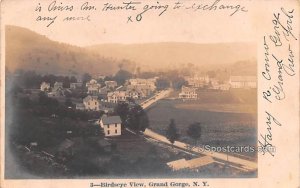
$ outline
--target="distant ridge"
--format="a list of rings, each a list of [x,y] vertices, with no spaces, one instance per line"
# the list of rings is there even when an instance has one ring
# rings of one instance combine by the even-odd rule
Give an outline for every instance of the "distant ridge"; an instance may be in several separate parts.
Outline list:
[[[204,44],[177,42],[147,43],[143,44],[102,44],[85,47],[79,47],[68,44],[53,41],[42,35],[25,28],[14,26],[6,26],[5,30],[6,54],[6,66],[8,70],[12,72],[17,69],[34,70],[40,73],[45,74],[50,73],[64,75],[80,75],[86,72],[92,74],[112,75],[118,71],[122,63],[122,68],[133,72],[137,66],[142,71],[158,71],[186,67],[190,65],[196,66],[199,70],[204,71],[214,69],[227,69],[236,74],[256,74],[256,48],[255,44],[249,43],[231,43],[209,44]]]
[[[8,70],[12,72],[17,69],[30,70],[34,70],[43,74],[49,73],[65,75],[80,75],[86,72],[93,74],[100,74],[107,75],[114,74],[119,69],[118,66],[121,62],[112,59],[104,57],[99,54],[83,48],[50,40],[44,36],[25,28],[14,26],[6,26],[5,30],[6,58],[6,66]],[[127,61],[126,65],[123,66],[124,69],[131,69],[135,66]]]
[[[228,43],[206,44],[189,43],[179,42],[163,42],[161,43],[131,44],[104,44],[89,46],[88,48],[107,57],[113,57],[116,59],[121,59],[125,58],[135,62],[141,67],[141,70],[152,70],[172,68],[180,68],[185,65],[192,64],[207,69],[213,68],[214,69],[220,66],[225,66],[232,65],[238,62],[242,62],[255,65],[256,63],[256,48],[255,44],[249,43]]]

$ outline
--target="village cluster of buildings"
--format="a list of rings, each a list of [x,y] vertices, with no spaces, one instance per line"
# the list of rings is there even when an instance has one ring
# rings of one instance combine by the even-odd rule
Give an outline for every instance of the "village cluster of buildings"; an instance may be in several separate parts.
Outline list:
[[[125,84],[119,87],[116,81],[105,81],[103,86],[94,79],[92,79],[83,86],[83,82],[70,83],[70,88],[64,88],[62,82],[55,82],[52,88],[49,83],[45,82],[41,82],[40,90],[46,92],[49,97],[64,97],[67,92],[70,93],[77,89],[86,90],[88,95],[82,101],[76,103],[76,109],[80,110],[84,110],[101,111],[99,110],[107,111],[112,110],[115,105],[120,102],[124,102],[130,98],[137,100],[146,98],[152,94],[156,91],[156,78],[148,79],[142,79],[138,78],[127,80]]]
[[[40,86],[40,90],[46,92],[49,98],[50,97],[61,97],[65,96],[67,92],[70,93],[71,93],[71,92],[70,88],[65,88],[63,87],[63,83],[61,82],[55,82],[52,88],[50,85],[50,83],[44,82],[42,82]]]
[[[109,112],[113,110],[117,103],[125,101],[130,98],[137,100],[147,98],[156,91],[156,78],[148,79],[142,79],[137,78],[137,79],[128,79],[124,85],[118,86],[117,81],[105,81],[103,86],[94,79],[92,79],[85,84],[84,86],[82,82],[70,83],[70,88],[64,88],[62,82],[55,82],[52,88],[49,82],[42,82],[40,86],[40,90],[45,92],[48,97],[53,97],[57,98],[66,96],[66,92],[72,93],[76,90],[86,91],[87,95],[84,99],[73,99],[80,102],[75,102],[77,110],[96,111],[100,111]],[[97,123],[100,125],[104,132],[105,136],[116,136],[121,135],[121,124],[122,122],[119,116],[108,116],[104,115]]]
[[[257,86],[257,80],[256,76],[230,76],[229,80],[225,82],[224,81],[220,82],[218,79],[214,78],[210,78],[207,76],[198,76],[194,77],[187,77],[184,79],[188,82],[188,86],[182,86],[181,91],[179,94],[179,98],[182,99],[191,100],[199,98],[196,91],[199,89],[207,88],[207,89],[223,91],[227,91],[231,89],[249,89],[256,88]]]
[[[99,111],[109,112],[113,110],[117,103],[127,101],[129,98],[137,100],[141,99],[145,99],[156,91],[156,82],[157,78],[145,79],[136,78],[127,80],[124,85],[118,86],[117,82],[112,80],[104,82],[104,85],[99,83],[94,79],[92,79],[84,85],[82,82],[70,83],[70,88],[64,88],[62,82],[55,82],[52,88],[48,82],[41,82],[40,90],[46,92],[49,97],[64,97],[67,93],[71,93],[76,90],[86,91],[87,95],[84,99],[79,99],[76,103],[76,110]],[[213,90],[226,91],[232,89],[248,89],[257,87],[256,78],[255,76],[231,76],[227,82],[221,82],[215,78],[209,78],[208,76],[186,77],[187,86],[182,86],[181,91],[179,94],[179,98],[185,100],[194,100],[198,98],[197,90],[205,88]],[[110,136],[121,135],[121,122],[120,117],[116,116],[110,117],[104,116],[98,123],[103,129],[106,136]]]

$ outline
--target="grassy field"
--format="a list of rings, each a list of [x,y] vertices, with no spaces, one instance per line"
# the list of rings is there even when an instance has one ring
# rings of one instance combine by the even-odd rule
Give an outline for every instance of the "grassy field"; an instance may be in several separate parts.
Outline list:
[[[202,127],[202,135],[200,139],[201,144],[208,144],[212,146],[225,146],[229,145],[234,146],[239,146],[256,145],[257,136],[256,91],[252,90],[241,91],[237,90],[236,91],[226,92],[204,92],[198,93],[199,99],[192,101],[186,101],[170,99],[161,100],[147,111],[150,122],[151,129],[165,135],[165,131],[171,119],[174,119],[177,127],[181,136],[180,139],[187,142],[191,142],[191,139],[186,134],[189,124],[196,122],[200,122]]]

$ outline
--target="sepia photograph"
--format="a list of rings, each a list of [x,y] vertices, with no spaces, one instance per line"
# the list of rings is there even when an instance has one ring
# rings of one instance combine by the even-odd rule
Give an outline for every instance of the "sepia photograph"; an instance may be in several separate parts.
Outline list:
[[[256,45],[252,43],[220,43],[210,44],[174,42],[123,44],[98,44],[82,47],[51,40],[41,33],[37,33],[29,29],[7,24],[5,34],[6,48],[6,107],[6,146],[6,178],[91,178],[95,177],[116,178],[128,178],[132,177],[147,178],[197,178],[201,177],[218,178],[253,178],[257,176],[257,80]],[[210,54],[213,50],[215,55]]]
[[[233,1],[229,0],[146,0],[36,0],[11,1],[5,0],[0,2],[1,16],[0,111],[1,130],[0,135],[0,187],[7,188],[65,187],[86,188],[231,188],[255,187],[262,188],[290,187],[295,188],[299,186],[299,106],[299,3],[294,0]]]

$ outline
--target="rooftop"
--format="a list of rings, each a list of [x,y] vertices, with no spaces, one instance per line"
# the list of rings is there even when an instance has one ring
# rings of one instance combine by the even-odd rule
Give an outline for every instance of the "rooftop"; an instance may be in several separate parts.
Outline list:
[[[116,124],[122,123],[120,116],[104,116],[103,118],[102,116],[102,121],[104,125],[111,124],[113,124],[118,123]]]

